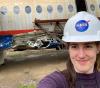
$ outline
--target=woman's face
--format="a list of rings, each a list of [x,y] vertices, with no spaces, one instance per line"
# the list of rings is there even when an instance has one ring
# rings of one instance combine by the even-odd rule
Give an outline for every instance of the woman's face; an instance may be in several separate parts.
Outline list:
[[[70,58],[76,72],[80,73],[84,73],[88,74],[93,72],[95,61],[96,63],[96,56],[98,52],[99,54],[99,48],[98,50],[99,46],[97,46],[97,44],[93,42],[80,43],[76,43],[72,42],[74,43],[69,43],[69,52]]]

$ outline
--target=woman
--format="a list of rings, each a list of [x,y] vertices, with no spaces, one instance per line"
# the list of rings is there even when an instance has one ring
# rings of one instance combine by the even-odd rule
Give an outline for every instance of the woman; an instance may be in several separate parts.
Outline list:
[[[74,16],[69,19],[66,24],[64,30],[64,34],[62,39],[65,43],[66,47],[67,50],[68,48],[69,57],[67,61],[67,69],[63,71],[56,71],[51,74],[47,76],[39,82],[38,87],[36,88],[100,88],[100,73],[97,68],[98,59],[100,59],[100,58],[98,58],[99,53],[100,49],[100,44],[99,46],[100,38],[100,22],[95,16],[83,11],[78,13]]]

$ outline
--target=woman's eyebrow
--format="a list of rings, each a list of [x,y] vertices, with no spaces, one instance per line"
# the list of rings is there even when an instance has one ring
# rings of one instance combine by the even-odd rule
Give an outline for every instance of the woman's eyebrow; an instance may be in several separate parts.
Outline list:
[[[85,45],[86,46],[87,45],[91,45],[95,43],[84,43],[81,45]],[[75,46],[80,44],[74,43],[70,43],[69,45],[73,46],[72,45],[74,46],[75,44]]]
[[[70,45],[79,45],[76,43],[70,43]]]
[[[88,45],[93,44],[95,43],[84,43],[84,45]]]

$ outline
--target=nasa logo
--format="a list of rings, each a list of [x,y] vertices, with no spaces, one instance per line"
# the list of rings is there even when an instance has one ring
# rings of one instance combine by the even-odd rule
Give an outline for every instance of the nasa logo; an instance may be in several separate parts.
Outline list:
[[[76,30],[80,32],[83,32],[87,30],[89,26],[88,21],[82,20],[81,20],[77,22],[75,26]]]

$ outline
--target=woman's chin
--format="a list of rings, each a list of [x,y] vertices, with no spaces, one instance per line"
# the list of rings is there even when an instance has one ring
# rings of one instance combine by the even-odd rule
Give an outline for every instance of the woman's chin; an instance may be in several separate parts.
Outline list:
[[[75,69],[76,72],[79,73],[92,73],[93,72],[92,69],[90,69],[86,67],[83,67]]]

